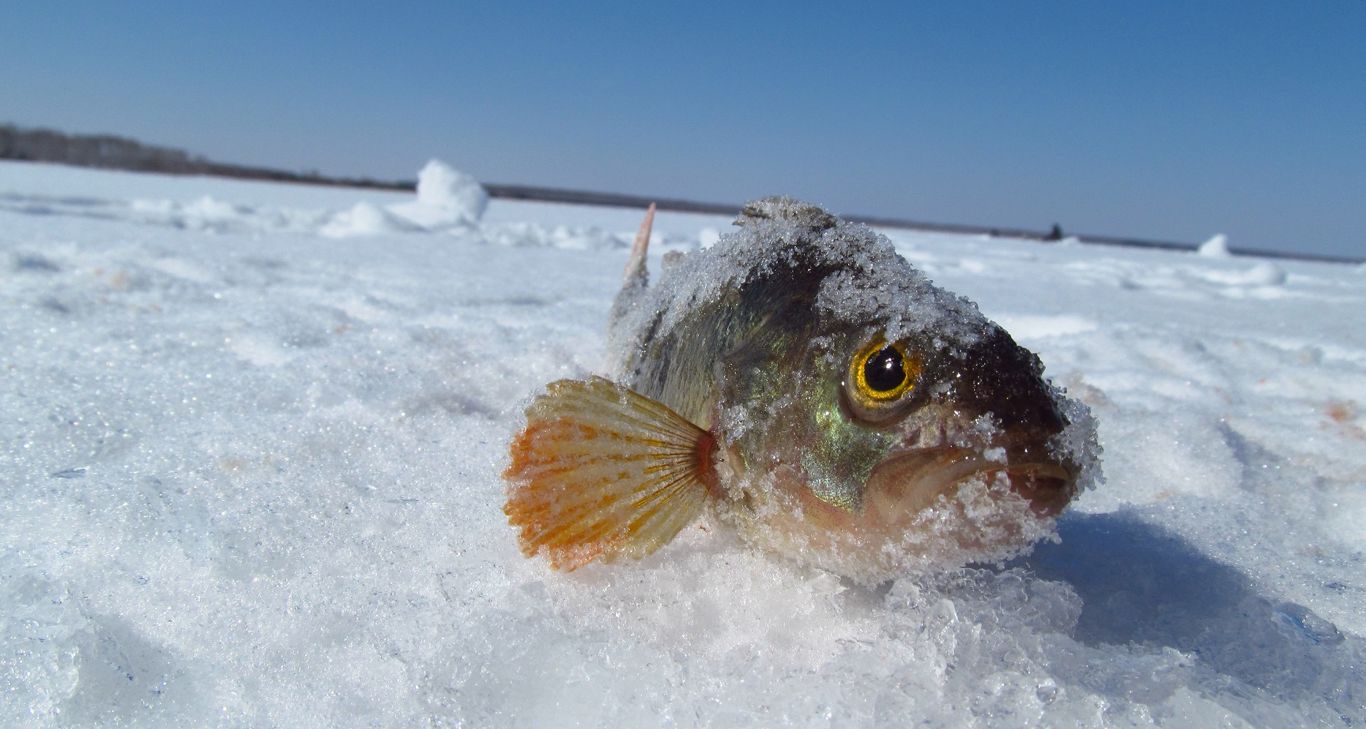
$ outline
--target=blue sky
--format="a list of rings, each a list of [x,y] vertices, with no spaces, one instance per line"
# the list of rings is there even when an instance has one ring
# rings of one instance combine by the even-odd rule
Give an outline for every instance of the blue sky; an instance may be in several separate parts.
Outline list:
[[[12,3],[0,24],[0,121],[83,132],[110,132],[184,148],[220,160],[337,174],[409,179],[430,156],[442,158],[482,179],[727,202],[782,192],[817,201],[838,212],[1041,229],[1057,221],[1070,231],[1198,242],[1220,231],[1241,247],[1366,256],[1366,1],[1326,0],[1319,2],[1004,2],[799,4],[489,3],[302,4],[283,2]]]

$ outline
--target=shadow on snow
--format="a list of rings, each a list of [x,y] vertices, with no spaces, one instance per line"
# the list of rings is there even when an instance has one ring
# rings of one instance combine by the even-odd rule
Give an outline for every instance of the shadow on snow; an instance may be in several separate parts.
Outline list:
[[[1108,514],[1072,514],[1059,521],[1062,544],[1044,544],[1019,563],[1042,578],[1069,583],[1084,602],[1074,637],[1087,645],[1141,645],[1172,648],[1194,656],[1206,667],[1286,700],[1329,701],[1345,719],[1359,709],[1360,679],[1356,673],[1366,652],[1360,637],[1342,634],[1335,626],[1299,604],[1274,601],[1257,593],[1248,575],[1208,557],[1189,542],[1127,511]]]

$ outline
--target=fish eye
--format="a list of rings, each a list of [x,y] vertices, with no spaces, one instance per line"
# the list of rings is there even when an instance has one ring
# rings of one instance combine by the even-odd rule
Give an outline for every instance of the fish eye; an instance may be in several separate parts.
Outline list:
[[[846,382],[846,387],[856,408],[868,414],[881,410],[912,390],[921,371],[920,361],[908,353],[903,345],[876,339],[857,353],[850,362],[850,369]]]
[[[904,384],[907,378],[904,366],[904,359],[896,348],[888,346],[867,358],[863,366],[863,379],[868,389],[872,393],[881,394],[894,392]]]

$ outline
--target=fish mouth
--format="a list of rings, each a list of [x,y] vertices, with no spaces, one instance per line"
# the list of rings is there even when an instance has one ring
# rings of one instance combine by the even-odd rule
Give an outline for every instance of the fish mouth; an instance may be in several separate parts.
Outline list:
[[[864,507],[888,522],[898,521],[929,507],[942,495],[951,497],[963,486],[971,482],[1007,486],[1010,491],[1027,501],[1031,511],[1042,518],[1059,514],[1074,494],[1078,469],[1071,464],[1037,456],[1038,448],[990,449],[986,451],[948,446],[896,451],[882,461],[870,475],[867,484]]]

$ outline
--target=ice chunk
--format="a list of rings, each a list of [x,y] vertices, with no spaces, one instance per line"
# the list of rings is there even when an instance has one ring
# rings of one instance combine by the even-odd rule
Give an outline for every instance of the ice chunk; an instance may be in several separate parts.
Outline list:
[[[473,177],[433,158],[419,172],[416,201],[391,205],[388,210],[424,230],[439,230],[471,226],[479,222],[488,204],[488,193]]]
[[[1205,257],[1214,258],[1228,258],[1232,256],[1227,246],[1227,237],[1221,233],[1213,236],[1199,246],[1198,250],[1198,254]]]
[[[473,177],[450,166],[440,160],[432,159],[420,170],[417,186],[417,194],[418,202],[425,205],[462,211],[474,222],[482,217],[488,201],[487,193]]]

